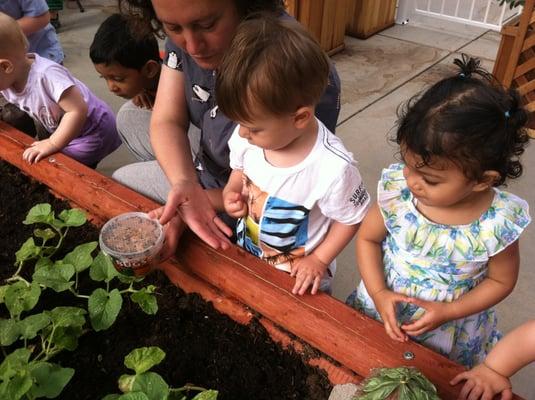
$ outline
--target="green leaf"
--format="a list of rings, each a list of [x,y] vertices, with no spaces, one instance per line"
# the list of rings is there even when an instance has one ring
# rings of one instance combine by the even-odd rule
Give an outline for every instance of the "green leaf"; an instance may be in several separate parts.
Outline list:
[[[74,351],[78,346],[78,340],[83,333],[83,327],[59,327],[54,330],[54,335],[51,339],[51,342],[57,347],[71,351]],[[46,336],[48,337],[51,335],[52,331],[49,327],[46,330]]]
[[[57,307],[50,311],[45,311],[45,314],[50,317],[55,327],[82,327],[85,323],[85,318],[86,310],[81,308],[75,307]]]
[[[22,398],[30,389],[32,385],[32,380],[30,375],[27,370],[18,371],[15,375],[8,380],[1,383],[0,386],[0,398],[8,400],[18,400]]]
[[[41,257],[36,261],[35,265],[34,270],[35,271],[44,267],[50,267],[53,265],[53,261],[48,257]]]
[[[17,323],[14,319],[0,319],[0,346],[8,346],[15,342],[20,336],[19,329]]]
[[[156,314],[158,310],[158,304],[155,295],[150,293],[150,289],[146,288],[143,288],[136,292],[131,295],[131,299],[134,303],[138,304],[143,311],[147,314],[152,315]]]
[[[192,400],[216,400],[218,396],[218,391],[214,390],[208,390],[201,392],[195,396]]]
[[[119,291],[115,289],[108,293],[103,288],[97,288],[90,296],[88,302],[88,308],[92,327],[97,331],[108,329],[115,321],[118,314],[122,306],[123,299]]]
[[[117,398],[119,400],[150,400],[145,393],[141,392],[132,392],[124,394]]]
[[[65,256],[62,260],[64,264],[69,264],[74,266],[77,273],[79,273],[88,268],[89,268],[93,261],[91,254],[94,251],[98,244],[95,240],[94,242],[85,243],[78,246],[72,251]]]
[[[187,396],[180,392],[176,391],[170,391],[170,392],[169,396],[167,400],[187,400]]]
[[[15,253],[16,257],[16,264],[36,257],[41,253],[41,247],[35,245],[33,237],[26,240],[17,252]]]
[[[41,292],[41,290],[38,284],[32,282],[29,287],[25,282],[19,281],[9,286],[5,293],[5,303],[10,313],[11,317],[19,316],[22,312],[32,310],[38,302]]]
[[[49,316],[44,313],[40,313],[29,316],[23,320],[18,322],[17,325],[21,336],[26,339],[30,340],[36,337],[38,332],[44,329],[50,324],[51,320]]]
[[[53,214],[52,209],[50,204],[46,203],[42,203],[34,206],[28,213],[23,223],[27,225],[37,223],[43,223],[50,224],[53,218]]]
[[[132,391],[132,388],[135,381],[137,377],[136,375],[122,374],[124,375],[121,375],[118,381],[118,385],[120,390],[124,393],[128,393]]]
[[[10,286],[9,284],[7,285],[0,286],[0,304],[4,303],[5,301],[5,294],[7,290]]]
[[[29,359],[31,355],[31,351],[25,348],[21,348],[14,351],[5,357],[3,361],[0,365],[0,378],[3,380],[7,380],[14,376],[18,371],[27,369]]]
[[[146,372],[137,376],[132,387],[132,392],[141,392],[145,394],[149,400],[166,400],[169,394],[169,387],[168,385],[159,374],[152,372]]]
[[[56,236],[56,232],[54,231],[50,228],[43,229],[35,228],[33,234],[34,236],[43,239],[44,241],[48,241],[48,240],[53,238]]]
[[[53,265],[49,266],[45,266],[35,271],[33,275],[33,280],[38,283],[59,293],[68,289],[73,286],[74,282],[70,280],[75,275],[75,270],[73,266],[68,264],[64,264],[60,262],[57,262]]]
[[[149,347],[144,347],[135,349],[128,354],[125,358],[124,363],[126,367],[135,371],[138,375],[143,373],[147,371],[156,365],[160,364],[166,355],[164,351],[158,347],[153,346]]]
[[[30,364],[30,372],[34,382],[29,394],[36,398],[43,397],[50,398],[54,398],[58,396],[71,379],[75,371],[71,368],[63,368],[55,364],[44,362],[39,362]]]
[[[68,210],[64,210],[59,214],[59,218],[64,222],[64,226],[74,227],[78,227],[83,225],[87,221],[86,214],[82,210],[78,209],[70,209]]]
[[[116,270],[110,257],[106,255],[101,251],[100,251],[93,261],[91,265],[90,272],[90,276],[92,280],[98,281],[102,281],[109,282],[115,277],[119,275],[118,271]]]

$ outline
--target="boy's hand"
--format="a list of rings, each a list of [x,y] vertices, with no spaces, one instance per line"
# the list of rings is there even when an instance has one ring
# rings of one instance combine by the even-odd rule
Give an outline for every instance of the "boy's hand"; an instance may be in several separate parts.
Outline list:
[[[60,150],[51,142],[49,138],[39,141],[33,142],[23,153],[23,159],[29,163],[29,164],[36,163],[40,160],[47,157],[47,156],[57,152]]]
[[[143,108],[150,110],[152,110],[154,103],[155,98],[155,94],[144,90],[144,91],[132,98],[132,102],[138,107]]]
[[[291,276],[296,278],[295,284],[292,290],[293,294],[303,295],[311,285],[311,294],[316,294],[320,286],[321,280],[328,267],[328,265],[323,262],[313,253],[298,259],[295,263],[292,263]]]
[[[458,400],[492,400],[494,396],[501,393],[500,400],[510,400],[513,398],[510,380],[489,368],[485,364],[481,364],[468,371],[459,374],[450,381],[450,385],[455,385],[462,381],[466,381],[459,395]]]
[[[427,301],[415,298],[410,298],[407,302],[414,304],[426,310],[422,317],[412,322],[402,325],[401,328],[405,333],[411,336],[417,336],[432,330],[446,322],[452,319],[449,315],[450,303],[447,303],[435,301]]]
[[[394,292],[385,288],[373,294],[372,298],[376,308],[380,315],[385,327],[386,332],[390,338],[397,341],[404,342],[408,341],[408,336],[401,331],[396,316],[396,304],[402,302],[409,302],[410,298],[402,294]]]
[[[243,199],[243,197],[241,193],[231,191],[223,192],[223,197],[224,207],[227,214],[232,217],[237,219],[246,216],[248,211],[247,203]]]

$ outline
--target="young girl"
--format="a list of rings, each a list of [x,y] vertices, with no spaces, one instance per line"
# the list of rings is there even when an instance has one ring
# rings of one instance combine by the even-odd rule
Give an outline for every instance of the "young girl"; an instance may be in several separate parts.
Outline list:
[[[386,331],[393,340],[405,341],[410,337],[468,367],[481,362],[501,336],[496,328],[497,320],[492,308],[512,291],[517,279],[519,264],[519,236],[530,221],[527,203],[514,195],[494,188],[505,182],[506,178],[518,178],[523,170],[517,157],[523,153],[528,138],[523,128],[527,118],[525,111],[520,108],[518,95],[513,91],[507,91],[491,83],[489,74],[479,68],[479,61],[463,56],[463,60],[454,60],[460,68],[460,73],[435,84],[420,97],[409,102],[400,120],[396,138],[403,161],[384,170],[378,185],[378,201],[364,220],[357,239],[357,259],[362,280],[357,290],[348,298],[348,302],[369,315],[384,322]]]
[[[470,370],[459,374],[450,383],[454,385],[462,381],[466,381],[459,396],[459,400],[489,400],[493,399],[495,395],[500,394],[502,400],[510,400],[513,398],[511,385],[509,378],[519,370],[535,360],[535,319],[515,329],[504,337],[489,354],[484,362]]]
[[[111,109],[101,100],[94,96],[84,84],[76,79],[61,65],[33,53],[27,53],[28,41],[14,19],[0,12],[0,92],[9,102],[14,104],[40,122],[50,134],[48,138],[33,143],[23,154],[23,158],[30,163],[36,162],[52,154],[60,151],[91,167],[95,167],[99,161],[118,147],[120,142],[115,126],[115,118]]]

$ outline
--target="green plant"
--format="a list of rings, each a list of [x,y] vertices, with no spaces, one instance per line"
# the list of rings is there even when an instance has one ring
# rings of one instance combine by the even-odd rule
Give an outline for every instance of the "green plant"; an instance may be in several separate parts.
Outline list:
[[[125,357],[124,362],[125,366],[135,372],[133,375],[125,374],[120,377],[118,383],[119,388],[123,394],[111,394],[104,397],[103,400],[186,400],[188,392],[200,392],[191,400],[216,400],[218,395],[217,391],[189,385],[179,388],[170,388],[169,386],[160,375],[149,370],[160,363],[165,357],[165,352],[157,347],[142,347],[132,351]]]
[[[525,0],[496,0],[498,1],[500,6],[502,6],[505,4],[509,4],[510,9],[512,9],[519,6],[523,6],[525,2]]]
[[[373,371],[372,375],[362,382],[356,395],[353,400],[384,400],[388,399],[397,400],[439,400],[435,386],[420,372],[416,369],[411,367],[400,367],[398,368],[382,368]]]
[[[23,223],[27,225],[40,224],[16,253],[15,272],[0,289],[0,304],[5,304],[10,318],[0,318],[0,342],[5,358],[0,367],[0,398],[8,400],[31,399],[42,397],[53,398],[59,395],[74,374],[74,370],[51,363],[50,359],[63,350],[74,351],[78,345],[78,338],[89,329],[86,325],[86,313],[93,330],[98,331],[107,329],[114,323],[121,309],[124,295],[128,295],[146,314],[155,314],[158,308],[153,284],[137,289],[133,286],[143,279],[123,276],[117,272],[108,256],[101,252],[93,259],[92,253],[96,250],[97,242],[90,242],[79,245],[61,259],[55,257],[70,229],[86,224],[86,215],[79,209],[64,210],[57,217],[49,204],[38,204],[29,211]],[[48,289],[58,292],[69,292],[78,298],[87,299],[87,309],[76,307],[58,307],[35,314],[29,314],[37,305],[43,291]],[[89,272],[89,279],[104,284],[88,295],[80,293],[78,286],[80,274]],[[7,354],[4,346],[13,346],[19,339],[23,341],[22,346]],[[26,268],[30,261],[34,262],[33,271]],[[125,285],[125,289],[110,286],[113,280],[116,286]]]

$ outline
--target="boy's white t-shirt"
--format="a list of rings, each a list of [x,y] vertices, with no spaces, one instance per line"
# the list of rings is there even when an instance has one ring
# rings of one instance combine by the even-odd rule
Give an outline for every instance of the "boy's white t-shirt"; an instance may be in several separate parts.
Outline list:
[[[238,135],[239,125],[234,131],[229,141],[231,169],[242,170],[244,177],[244,188],[249,199],[249,216],[239,220],[237,227],[238,244],[247,250],[278,268],[289,272],[291,261],[295,258],[308,254],[324,240],[332,220],[348,225],[360,223],[364,217],[370,205],[370,198],[350,152],[345,148],[340,139],[330,132],[318,119],[318,128],[317,140],[310,154],[297,165],[287,168],[281,168],[271,165],[265,158],[263,149],[252,144]],[[334,264],[329,270],[334,274]]]

